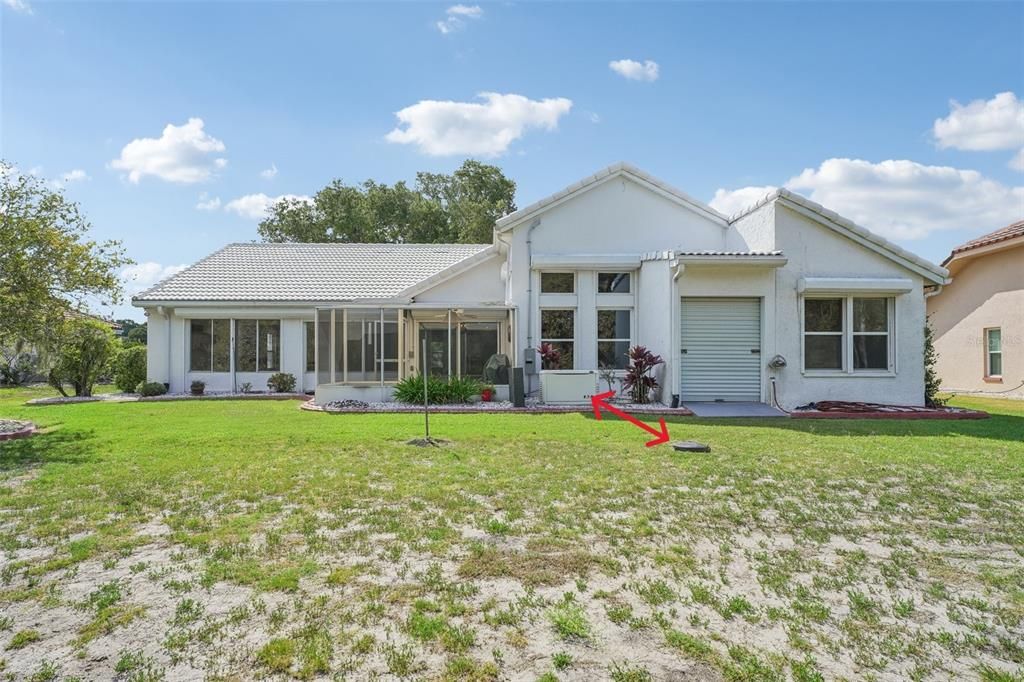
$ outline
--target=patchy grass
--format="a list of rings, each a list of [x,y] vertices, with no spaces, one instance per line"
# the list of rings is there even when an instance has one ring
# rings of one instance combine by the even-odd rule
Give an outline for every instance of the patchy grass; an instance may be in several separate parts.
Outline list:
[[[957,422],[730,420],[669,419],[673,436],[710,442],[714,453],[697,457],[643,446],[644,437],[628,424],[576,415],[437,415],[431,430],[452,443],[441,449],[411,450],[402,444],[422,428],[416,415],[324,415],[302,412],[293,401],[84,404],[28,409],[22,401],[49,391],[0,389],[0,415],[38,422],[44,435],[0,445],[0,631],[5,633],[3,673],[21,679],[295,678],[418,678],[461,680],[592,678],[639,680],[684,677],[739,680],[950,679],[1020,680],[1024,651],[1024,403],[959,399],[956,404],[990,410],[991,420]]]

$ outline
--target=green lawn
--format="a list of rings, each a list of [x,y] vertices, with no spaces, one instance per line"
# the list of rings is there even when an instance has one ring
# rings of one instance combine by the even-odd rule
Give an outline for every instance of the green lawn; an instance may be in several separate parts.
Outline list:
[[[300,411],[295,401],[161,402],[24,407],[23,401],[47,392],[2,389],[0,416],[34,420],[45,435],[0,445],[0,676],[95,679],[249,679],[253,677],[486,679],[731,679],[1024,679],[1024,402],[961,399],[954,404],[989,410],[994,417],[983,421],[668,420],[672,438],[708,441],[713,453],[682,455],[665,446],[645,449],[646,434],[623,422],[580,415],[431,415],[433,434],[452,442],[439,449],[409,447],[403,442],[423,434],[417,415],[327,415]]]

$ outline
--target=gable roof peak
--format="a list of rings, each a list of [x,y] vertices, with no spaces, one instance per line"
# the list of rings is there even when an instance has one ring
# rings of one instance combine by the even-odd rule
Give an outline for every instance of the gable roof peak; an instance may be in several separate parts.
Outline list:
[[[655,177],[626,161],[619,161],[584,178],[561,190],[497,220],[495,226],[496,232],[504,232],[552,207],[615,178],[624,176],[685,207],[706,217],[724,228],[728,226],[727,218],[716,210],[679,189]]]

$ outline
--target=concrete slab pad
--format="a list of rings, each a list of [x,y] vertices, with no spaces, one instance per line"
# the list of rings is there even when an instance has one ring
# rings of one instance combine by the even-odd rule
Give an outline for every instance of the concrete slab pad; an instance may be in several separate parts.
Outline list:
[[[788,417],[786,413],[772,406],[763,403],[747,402],[687,402],[683,405],[699,417],[753,417],[757,418],[774,417]]]

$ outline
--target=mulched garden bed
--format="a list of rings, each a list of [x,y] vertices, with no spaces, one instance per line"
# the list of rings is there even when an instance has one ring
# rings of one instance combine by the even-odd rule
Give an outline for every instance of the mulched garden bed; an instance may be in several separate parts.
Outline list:
[[[988,413],[982,411],[951,407],[941,407],[937,408],[890,405],[871,403],[836,401],[822,401],[791,411],[790,416],[797,419],[892,419],[915,420],[925,419],[946,420],[985,419],[989,417]]]
[[[15,420],[0,419],[0,441],[5,441],[28,437],[35,434],[37,430],[35,426],[32,422]]]
[[[594,409],[589,405],[550,405],[528,400],[526,407],[517,408],[509,401],[478,402],[474,403],[449,405],[430,405],[429,413],[454,414],[497,413],[531,414],[592,413]],[[300,407],[305,410],[335,414],[381,413],[422,413],[424,407],[394,402],[367,402],[348,400],[343,400],[320,405],[310,401],[303,403]],[[671,416],[693,416],[692,412],[684,407],[672,408],[647,404],[611,403],[615,406],[632,414]]]

